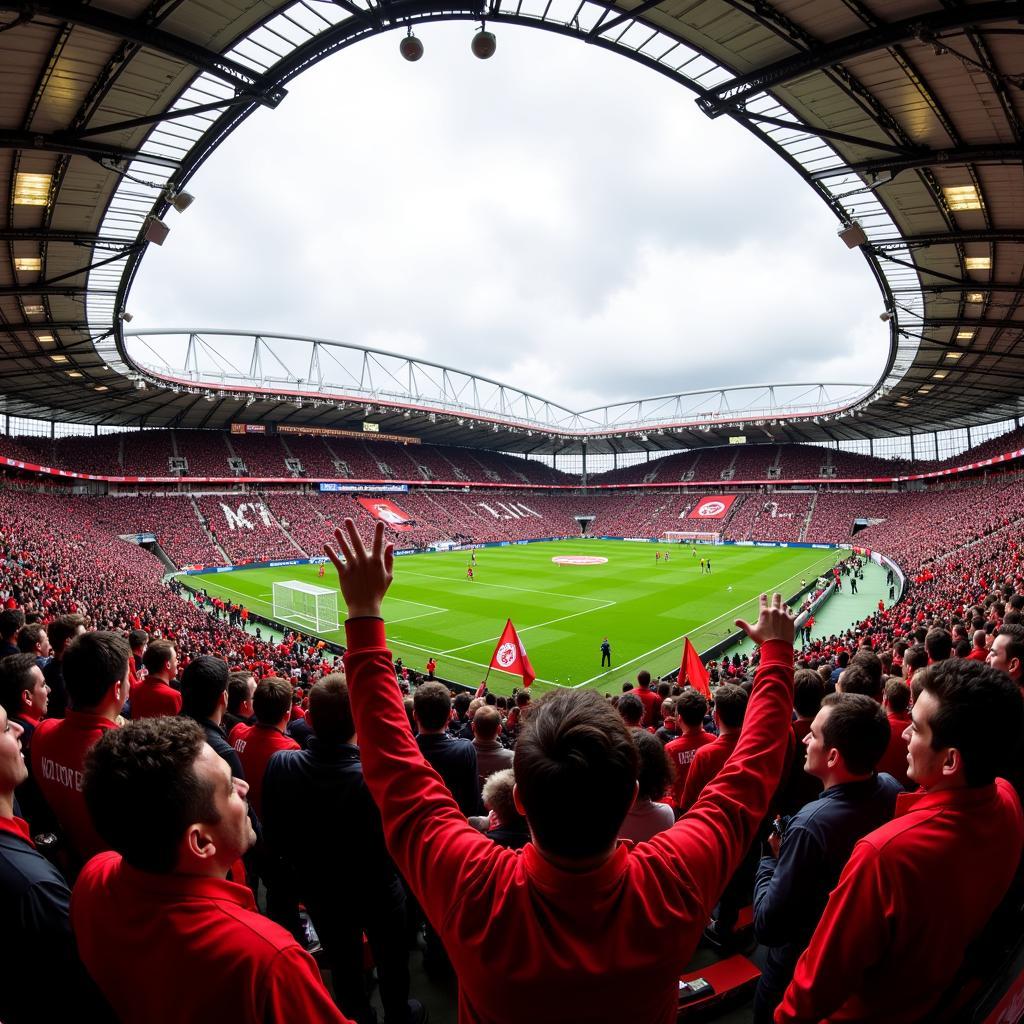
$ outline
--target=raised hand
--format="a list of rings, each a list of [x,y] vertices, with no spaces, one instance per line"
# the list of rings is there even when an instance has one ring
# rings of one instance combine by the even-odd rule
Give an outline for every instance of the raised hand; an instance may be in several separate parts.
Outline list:
[[[340,587],[347,606],[349,617],[380,616],[382,601],[393,579],[393,544],[384,545],[384,524],[378,521],[375,526],[373,541],[370,549],[364,545],[351,518],[345,518],[344,529],[335,530],[337,548],[329,544],[323,548],[338,573]]]
[[[753,626],[741,619],[735,620],[735,624],[744,631],[758,646],[769,640],[777,639],[792,643],[795,635],[795,617],[785,604],[781,594],[774,593],[770,602],[765,594],[760,595],[760,608],[758,620]]]

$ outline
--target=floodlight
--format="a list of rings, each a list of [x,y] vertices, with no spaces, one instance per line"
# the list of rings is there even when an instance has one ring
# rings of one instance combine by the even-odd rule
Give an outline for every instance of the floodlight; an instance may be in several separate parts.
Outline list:
[[[162,246],[170,231],[169,227],[160,220],[153,216],[148,216],[145,221],[142,236],[145,241]]]
[[[893,316],[892,312],[887,310],[880,314],[880,320],[884,322],[888,322],[892,320]]]
[[[406,36],[400,42],[399,48],[401,56],[409,62],[416,62],[423,56],[424,50],[423,44],[413,33],[410,27]]]
[[[133,315],[126,311],[122,311],[119,315],[119,319],[127,323],[133,321]]]
[[[482,23],[479,30],[474,36],[471,43],[471,51],[478,59],[485,60],[493,56],[496,51],[496,38],[494,34],[486,30]]]
[[[166,189],[164,194],[166,199],[173,207],[177,212],[182,213],[191,206],[194,201],[194,196],[188,192],[182,191],[179,192],[170,187]]]
[[[855,220],[839,229],[838,235],[850,249],[866,244],[868,240],[866,234],[858,221]]]

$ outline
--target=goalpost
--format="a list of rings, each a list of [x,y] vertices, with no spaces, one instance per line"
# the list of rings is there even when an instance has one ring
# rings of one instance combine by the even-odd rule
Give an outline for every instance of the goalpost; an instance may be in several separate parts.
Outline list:
[[[273,582],[272,594],[274,618],[280,621],[301,625],[305,631],[313,632],[336,631],[339,627],[337,591],[298,581]]]
[[[665,531],[662,535],[662,541],[669,543],[684,543],[688,542],[721,545],[721,533],[713,531]]]

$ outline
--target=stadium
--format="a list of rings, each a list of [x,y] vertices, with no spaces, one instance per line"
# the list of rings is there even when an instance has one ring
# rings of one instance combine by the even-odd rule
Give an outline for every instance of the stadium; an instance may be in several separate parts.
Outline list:
[[[1022,858],[1024,381],[1024,31],[1019,3],[850,0],[438,3],[428,0],[150,4],[0,3],[1,182],[8,200],[0,231],[0,700],[5,718],[0,864],[6,930],[17,946],[0,1020],[165,1021],[776,1021],[1009,1022],[1024,1019],[1024,896]],[[626,58],[675,85],[708,117],[741,126],[823,203],[853,270],[873,287],[887,354],[873,382],[802,379],[683,388],[580,408],[460,364],[317,334],[133,323],[133,287],[194,201],[195,177],[245,123],[276,111],[304,72],[390,31],[395,61],[418,61],[437,22],[463,23],[475,57],[491,60],[502,31],[529,28]]]

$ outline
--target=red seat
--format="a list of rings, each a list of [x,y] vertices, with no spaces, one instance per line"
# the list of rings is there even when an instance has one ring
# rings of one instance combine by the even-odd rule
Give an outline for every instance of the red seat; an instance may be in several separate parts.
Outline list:
[[[680,977],[680,998],[678,1021],[690,1021],[702,1018],[710,1012],[719,1012],[729,1005],[743,1001],[752,993],[761,972],[747,957],[738,954],[709,965],[694,973]]]

